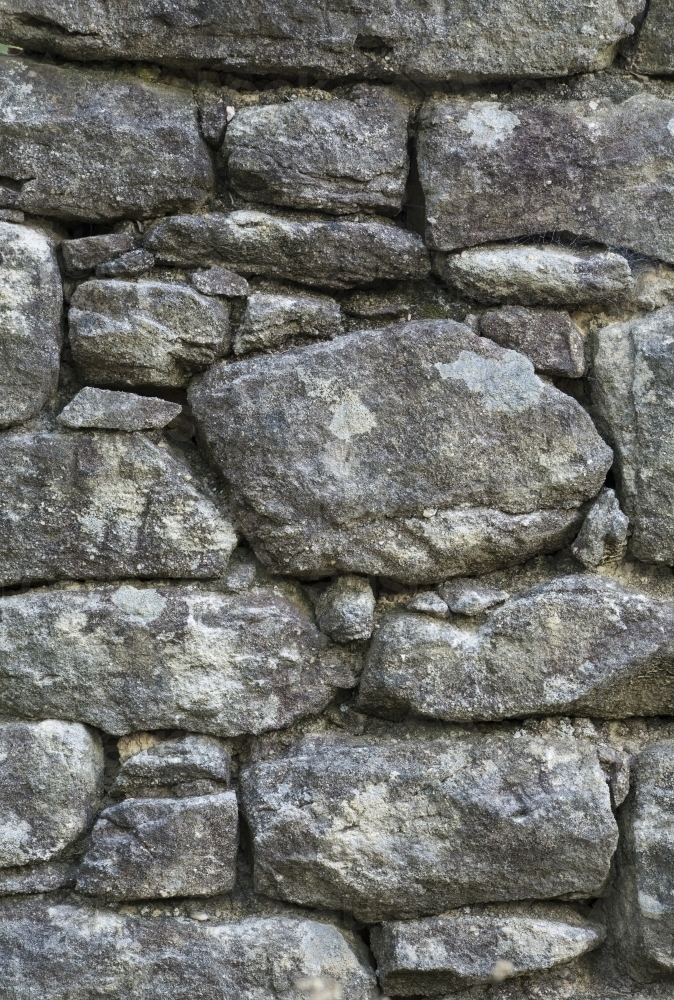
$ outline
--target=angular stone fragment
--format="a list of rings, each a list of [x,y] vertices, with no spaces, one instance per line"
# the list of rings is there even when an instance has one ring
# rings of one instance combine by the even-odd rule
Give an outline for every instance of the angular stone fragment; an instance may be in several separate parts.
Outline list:
[[[157,445],[141,435],[46,432],[0,434],[0,529],[4,542],[0,549],[0,586],[68,579],[94,579],[136,576],[209,578],[223,572],[237,540],[232,525],[208,496],[193,485],[190,469],[164,445]]]
[[[77,874],[78,891],[114,900],[216,895],[233,889],[236,878],[235,860],[238,848],[238,809],[235,792],[228,791],[219,794],[175,799],[128,799],[103,811],[93,830],[89,847]]]
[[[424,279],[430,272],[429,254],[419,236],[394,225],[377,222],[360,222],[288,220],[254,211],[236,211],[227,215],[177,216],[161,221],[150,229],[145,239],[146,248],[154,252],[159,263],[193,266],[219,262],[234,270],[334,289],[350,288],[383,280]]]
[[[488,610],[505,602],[509,596],[507,592],[498,590],[484,585],[475,580],[467,579],[458,579],[442,585],[439,589],[439,593],[452,612],[473,617],[484,614]]]
[[[110,385],[179,387],[185,385],[193,375],[226,354],[230,345],[228,308],[216,299],[203,296],[189,286],[181,283],[150,281],[129,282],[118,280],[105,281],[94,279],[79,286],[72,298],[69,315],[71,346],[75,363],[87,380],[102,385]]]
[[[106,262],[96,267],[96,277],[101,278],[133,277],[145,273],[154,266],[154,255],[143,249],[136,249],[122,255],[114,260]]]
[[[319,339],[330,339],[341,332],[342,323],[339,304],[333,299],[326,297],[256,293],[249,296],[244,314],[236,331],[233,347],[236,355],[278,347],[295,337],[313,337]]]
[[[52,716],[79,719],[116,735],[144,730],[177,729],[229,736],[287,727],[300,718],[323,710],[339,689],[356,686],[361,657],[329,642],[314,623],[310,605],[295,586],[259,587],[235,595],[181,585],[152,588],[123,584],[63,590],[37,590],[0,599],[0,710],[28,717]]]
[[[0,868],[25,865],[31,862],[49,860],[84,833],[92,822],[103,791],[103,752],[99,738],[81,725],[49,720],[40,723],[18,722],[0,722]]]
[[[183,918],[144,919],[104,909],[57,904],[50,900],[4,902],[0,908],[0,965],[3,970],[3,987],[12,1000],[32,1000],[38,994],[44,1000],[92,1000],[104,986],[108,1000],[167,1000],[196,1000],[305,1000],[307,993],[298,985],[316,978],[339,990],[344,1000],[373,1000],[376,977],[358,948],[335,926],[298,917],[254,917],[231,923],[203,923]]]
[[[436,996],[471,986],[484,984],[550,968],[570,961],[596,948],[603,942],[606,932],[604,926],[588,919],[569,905],[528,903],[474,908],[452,911],[442,916],[409,922],[386,922],[372,931],[371,940],[382,988],[390,994]]]
[[[58,418],[59,424],[71,429],[91,428],[129,431],[138,431],[163,428],[182,412],[182,406],[159,398],[141,396],[131,393],[113,391],[85,386],[62,411]]]
[[[244,812],[254,838],[254,881],[258,892],[304,905],[345,909],[370,922],[437,913],[468,903],[554,897],[569,893],[591,896],[601,895],[618,837],[607,785],[595,753],[569,737],[540,738],[521,733],[518,739],[509,734],[460,736],[373,742],[338,736],[304,738],[287,758],[261,763],[243,772],[241,780]]]
[[[528,591],[491,612],[486,622],[473,631],[404,613],[389,617],[376,632],[360,685],[359,709],[398,719],[410,713],[452,721],[492,720],[540,715],[584,715],[611,718],[639,715],[669,715],[674,708],[674,603],[651,599],[598,576],[567,576]]]
[[[434,617],[443,618],[447,617],[449,610],[447,603],[434,591],[421,592],[408,602],[407,607],[409,610],[430,615]]]
[[[219,742],[211,737],[189,735],[182,738],[163,741],[154,746],[135,754],[123,762],[113,786],[113,792],[135,797],[160,797],[159,789],[169,791],[177,797],[185,795],[203,795],[226,790],[230,776],[230,764],[228,752]],[[199,791],[193,790],[197,784],[201,787]],[[213,786],[206,790],[203,786],[207,784]]]
[[[580,532],[570,548],[574,556],[588,568],[593,569],[602,565],[620,562],[624,556],[627,544],[628,518],[622,513],[614,491],[605,488],[594,502],[587,515]]]
[[[103,235],[86,237],[72,240],[64,240],[60,246],[67,273],[76,275],[94,269],[99,265],[113,260],[135,249],[135,238],[129,233],[112,233]]]
[[[341,642],[370,639],[374,626],[375,599],[370,583],[366,578],[351,575],[339,577],[328,586],[317,600],[315,611],[319,627],[336,641]]]
[[[631,60],[631,67],[641,73],[672,76],[674,72],[674,3],[670,0],[649,0],[646,18],[639,31],[636,48]]]
[[[637,273],[635,283],[633,299],[639,309],[650,311],[669,305],[674,305],[674,269],[663,265],[645,268]]]
[[[435,270],[448,283],[469,297],[485,303],[518,303],[522,305],[568,306],[586,304],[626,297],[633,284],[629,264],[623,256],[615,253],[596,253],[576,251],[553,245],[517,245],[464,250],[460,254],[438,255],[435,262]],[[521,310],[518,315],[523,319],[528,312]],[[505,315],[518,316],[511,311]],[[503,342],[503,346],[517,346]]]
[[[71,858],[65,859],[58,858],[50,861],[0,869],[0,896],[11,895],[31,895],[36,893],[51,892],[63,888],[75,888],[77,863]]]
[[[249,296],[249,285],[245,278],[224,268],[214,266],[207,270],[196,271],[191,276],[191,282],[196,289],[203,294],[236,298]]]
[[[512,306],[485,312],[480,321],[480,333],[504,347],[519,351],[530,359],[536,371],[548,375],[575,378],[581,377],[586,371],[583,336],[567,312],[548,310],[535,310]]]
[[[174,211],[190,211],[202,204],[213,186],[213,173],[208,150],[199,134],[194,103],[189,91],[141,82],[136,76],[123,77],[111,72],[85,70],[4,56],[0,61],[0,205],[67,221],[104,222],[117,219],[155,216]]]
[[[229,183],[239,195],[251,201],[336,214],[349,214],[363,211],[394,215],[401,211],[409,167],[407,147],[410,104],[395,90],[361,86],[354,88],[350,99],[314,100],[304,99],[241,109],[227,129],[223,149]]]
[[[245,535],[263,560],[293,575],[321,577],[339,572],[387,575],[403,582],[432,583],[449,576],[482,571],[562,547],[579,524],[578,506],[598,492],[610,462],[610,453],[577,402],[537,379],[527,358],[505,350],[451,321],[429,321],[357,333],[320,345],[211,369],[189,392],[193,408],[214,457],[229,482],[231,502]]]
[[[674,261],[674,140],[668,124],[674,116],[674,102],[643,92],[614,105],[607,99],[584,101],[543,98],[539,101],[516,99],[506,105],[493,101],[468,102],[449,98],[429,100],[422,113],[418,144],[419,171],[426,202],[426,240],[431,248],[444,251],[522,236],[563,230],[590,240],[630,249],[668,261]]]
[[[672,565],[674,559],[674,307],[668,307],[623,323],[612,324],[596,332],[591,339],[592,368],[590,381],[594,414],[601,429],[615,450],[615,470],[620,505],[631,524],[630,550],[638,559]]]

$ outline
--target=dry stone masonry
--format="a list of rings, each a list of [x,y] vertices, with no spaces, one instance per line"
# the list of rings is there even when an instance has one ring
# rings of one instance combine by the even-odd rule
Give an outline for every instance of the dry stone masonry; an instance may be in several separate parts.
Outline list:
[[[510,0],[247,0],[0,0],[0,188],[0,998],[19,1000],[669,1000],[674,998],[674,8],[673,0],[515,3]]]

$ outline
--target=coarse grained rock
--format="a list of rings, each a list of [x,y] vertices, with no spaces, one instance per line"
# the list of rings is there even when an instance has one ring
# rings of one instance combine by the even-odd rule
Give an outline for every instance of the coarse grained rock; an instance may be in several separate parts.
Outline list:
[[[214,266],[206,270],[199,270],[192,273],[191,282],[196,289],[203,294],[236,298],[244,298],[248,296],[250,291],[248,283],[243,277],[222,267]]]
[[[238,811],[236,795],[232,790],[217,794],[173,799],[131,798],[104,810],[94,826],[88,848],[77,874],[77,887],[80,892],[115,900],[217,895],[232,890],[236,879],[236,856],[238,848]]]
[[[321,577],[341,572],[386,575],[403,582],[433,583],[453,575],[483,571],[562,547],[579,525],[579,507],[599,490],[611,460],[610,453],[579,404],[538,379],[529,360],[474,335],[467,327],[448,320],[404,324],[340,337],[331,342],[211,369],[188,394],[206,443],[228,482],[232,507],[244,533],[261,560],[288,574]]]
[[[0,868],[25,865],[32,862],[49,860],[89,829],[103,793],[103,753],[100,738],[80,724],[50,720],[37,723],[25,722],[0,722]]]
[[[407,922],[391,921],[373,929],[371,940],[382,988],[391,994],[437,996],[474,985],[487,984],[564,964],[598,947],[606,936],[605,926],[569,905],[550,903],[528,903],[465,908],[448,912],[442,916]]]
[[[21,422],[37,414],[56,388],[59,370],[62,337],[61,322],[63,295],[59,270],[52,242],[41,233],[24,226],[0,221],[0,429]]]
[[[73,358],[79,370],[88,381],[101,385],[181,387],[195,374],[226,354],[230,345],[228,308],[226,304],[212,297],[203,296],[188,284],[147,280],[133,281],[93,279],[80,285],[72,297],[69,313],[70,339]]]
[[[341,310],[337,301],[326,296],[295,295],[254,292],[249,297],[240,323],[236,330],[233,346],[236,355],[283,346],[288,341],[296,337],[310,337],[320,339],[330,339],[342,332]]]
[[[160,221],[149,229],[145,237],[145,246],[154,253],[159,263],[192,266],[218,263],[247,275],[257,274],[316,287],[344,289],[370,284],[379,280],[424,279],[430,272],[430,256],[419,235],[391,224],[374,221],[306,221],[302,219],[285,219],[256,211],[240,210],[226,215],[214,213],[208,216],[174,216]]]
[[[306,993],[299,984],[317,978],[340,988],[344,1000],[374,1000],[375,976],[355,942],[333,925],[302,918],[279,916],[250,918],[231,923],[201,922],[183,918],[146,919],[105,909],[33,900],[7,902],[0,905],[0,963],[3,969],[3,987],[14,1000],[33,1000],[38,995],[46,1000],[93,1000],[104,985],[109,1000],[165,1000],[260,1000],[304,1000]]]
[[[53,860],[18,866],[14,866],[0,869],[0,896],[15,895],[31,895],[36,893],[49,892],[64,888],[75,888],[77,864],[72,858],[57,857]]]
[[[109,262],[135,249],[136,241],[130,233],[120,232],[61,241],[60,247],[63,257],[67,274],[77,275],[94,269],[99,265]]]
[[[449,611],[449,607],[436,591],[422,591],[409,601],[406,606],[410,610],[440,618],[444,618],[448,617]]]
[[[121,278],[138,276],[147,272],[154,266],[155,258],[149,251],[140,248],[131,251],[97,266],[95,272],[97,278]]]
[[[566,311],[540,309],[536,310],[517,306],[511,306],[485,312],[480,319],[479,328],[480,334],[491,339],[503,347],[519,351],[530,359],[536,371],[548,375],[575,378],[581,377],[586,371],[583,335]]]
[[[594,501],[586,517],[581,530],[571,546],[572,554],[588,568],[593,569],[603,565],[620,563],[625,555],[629,523],[628,519],[622,512],[614,490],[605,487]]]
[[[674,3],[670,0],[650,0],[646,19],[640,28],[635,49],[630,60],[632,68],[641,73],[663,75],[674,75]]]
[[[65,427],[72,429],[90,428],[120,430],[128,432],[163,428],[181,412],[182,408],[179,404],[155,397],[140,396],[136,394],[90,387],[84,387],[64,408],[58,416],[58,422]]]
[[[505,0],[487,7],[475,0],[468,0],[460,6],[429,5],[419,0],[379,0],[358,6],[345,0],[258,0],[252,3],[198,6],[188,0],[146,4],[140,9],[129,0],[83,0],[75,7],[61,0],[1,0],[0,30],[6,41],[35,50],[55,52],[77,60],[122,59],[198,68],[208,67],[247,74],[309,73],[328,78],[356,77],[391,78],[396,74],[422,80],[557,76],[600,68],[611,63],[618,42],[635,31],[630,20],[644,8],[643,0],[600,0],[591,8],[566,8],[563,17],[553,0],[541,0],[533,10]]]
[[[178,729],[224,736],[262,732],[288,726],[301,717],[322,711],[338,689],[355,687],[361,664],[359,656],[331,643],[316,627],[309,604],[295,585],[261,586],[233,595],[186,585],[150,587],[123,584],[80,588],[37,590],[0,599],[0,642],[4,651],[0,669],[0,710],[30,717],[49,715],[83,720],[117,736],[142,730]]]
[[[637,558],[647,562],[674,564],[674,516],[672,502],[674,495],[674,397],[672,393],[674,382],[674,307],[668,307],[643,316],[601,328],[590,337],[591,367],[590,382],[594,415],[601,430],[614,449],[617,491],[622,509],[629,519],[631,527],[630,550]]]
[[[449,609],[456,614],[466,615],[472,617],[485,614],[488,610],[505,602],[509,598],[509,593],[484,584],[477,579],[463,578],[457,578],[439,586],[438,592],[442,600],[446,602]]]
[[[426,203],[426,242],[431,248],[443,251],[523,236],[563,230],[589,240],[630,249],[668,261],[674,261],[674,139],[668,125],[674,116],[674,102],[644,91],[615,104],[608,100],[557,100],[553,94],[548,101],[470,101],[445,98],[428,100],[422,111],[418,139],[419,172]]]
[[[204,203],[213,186],[213,171],[208,150],[199,133],[194,99],[185,90],[141,82],[136,76],[121,76],[109,71],[81,69],[4,56],[0,60],[0,203],[6,207],[67,221],[104,222],[124,218],[139,218],[195,209]]]
[[[401,211],[409,169],[408,126],[411,104],[395,89],[356,86],[349,98],[321,100],[302,99],[241,109],[228,127],[222,149],[229,185],[241,196],[250,201],[339,215],[366,212],[396,215]]]
[[[196,785],[210,783],[214,792],[227,790],[230,777],[230,758],[227,749],[213,737],[190,735],[181,738],[165,740],[135,754],[123,761],[112,788],[113,794],[121,792],[129,796],[147,798],[161,797],[159,789],[173,792],[177,798]],[[198,794],[190,791],[186,794]]]
[[[635,284],[633,298],[635,304],[640,310],[651,311],[666,306],[674,304],[674,268],[661,264],[656,266],[644,267],[638,270],[635,275]]]
[[[318,626],[336,641],[343,642],[370,639],[374,626],[375,598],[370,582],[366,578],[353,575],[339,577],[329,585],[317,599],[315,607]]]
[[[617,828],[611,812],[608,787],[594,751],[567,735],[546,739],[521,733],[517,739],[511,734],[480,734],[431,739],[372,740],[340,736],[308,737],[298,742],[286,758],[262,762],[244,771],[241,777],[242,808],[253,835],[255,888],[261,893],[304,905],[345,909],[370,922],[435,914],[465,904],[555,897],[571,893],[587,896],[602,895],[617,840]]]
[[[71,579],[95,579],[136,576],[209,578],[222,573],[237,542],[232,524],[197,483],[192,482],[192,469],[164,444],[156,444],[143,435],[101,432],[38,431],[0,434],[0,531],[5,542],[0,550],[0,586]]]
[[[562,576],[502,604],[475,631],[406,613],[389,616],[375,634],[361,682],[358,708],[393,719],[411,713],[452,721],[492,720],[540,715],[579,714],[608,718],[668,714],[674,709],[674,603],[652,599],[599,576]]]

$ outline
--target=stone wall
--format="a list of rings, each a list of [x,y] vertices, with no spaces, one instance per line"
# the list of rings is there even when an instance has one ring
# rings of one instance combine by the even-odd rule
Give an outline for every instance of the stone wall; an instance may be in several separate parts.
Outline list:
[[[0,113],[0,997],[13,1000],[371,1000],[385,996],[491,1000],[671,1000],[674,992],[674,0],[498,1],[310,0],[0,0]]]

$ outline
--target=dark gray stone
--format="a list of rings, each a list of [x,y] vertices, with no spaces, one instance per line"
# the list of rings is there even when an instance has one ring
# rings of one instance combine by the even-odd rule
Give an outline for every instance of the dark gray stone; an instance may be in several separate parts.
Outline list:
[[[629,522],[627,517],[621,511],[615,492],[611,489],[604,489],[593,503],[587,515],[580,532],[570,548],[574,556],[588,568],[593,569],[603,565],[620,563],[625,555]]]
[[[99,265],[113,260],[133,250],[135,246],[135,239],[130,233],[112,233],[103,235],[86,237],[72,240],[64,240],[60,245],[67,273],[76,275],[80,273],[92,270]]]
[[[75,888],[77,864],[72,858],[62,859],[57,859],[32,865],[25,865],[0,869],[0,896],[13,895],[31,895],[36,893],[53,892],[61,888]]]
[[[548,375],[575,378],[581,377],[585,372],[584,337],[567,312],[548,310],[535,310],[514,306],[486,312],[480,319],[480,333],[504,347],[516,350],[526,355],[531,361],[536,371]]]
[[[234,353],[238,355],[279,347],[296,337],[309,337],[319,339],[330,339],[342,332],[342,319],[339,305],[333,298],[303,295],[274,294],[255,292],[248,299],[245,311],[236,332],[233,345]]]
[[[63,426],[72,429],[90,428],[129,431],[138,431],[163,428],[182,412],[182,406],[159,398],[141,396],[131,393],[121,392],[89,387],[84,387],[59,414],[58,421]]]
[[[234,298],[245,297],[249,296],[249,285],[245,278],[224,268],[214,266],[207,270],[196,271],[191,276],[191,282],[198,291],[206,295],[230,297]]]
[[[122,793],[128,796],[148,798],[160,797],[164,791],[167,796],[203,795],[226,790],[229,783],[230,773],[229,753],[222,744],[212,737],[189,735],[181,738],[163,741],[124,760],[113,786],[113,794]],[[207,791],[205,785],[211,786]]]
[[[352,575],[339,577],[326,588],[316,601],[315,611],[319,627],[337,642],[347,642],[355,640],[365,640],[371,637],[374,625],[375,598],[369,581],[365,578]]]
[[[154,266],[154,256],[146,250],[136,249],[122,255],[113,260],[102,264],[96,267],[96,277],[101,278],[133,277],[145,273]]]
[[[641,73],[674,76],[674,3],[670,0],[649,0],[647,16],[639,32],[636,48],[632,56],[630,67]]]
[[[385,575],[404,582],[432,583],[454,575],[484,571],[561,547],[578,532],[581,505],[600,490],[612,457],[579,403],[538,379],[528,358],[501,348],[451,320],[407,324],[340,337],[329,343],[213,368],[189,390],[191,403],[209,448],[228,482],[232,507],[247,539],[262,560],[292,575],[322,577],[340,572]]]

